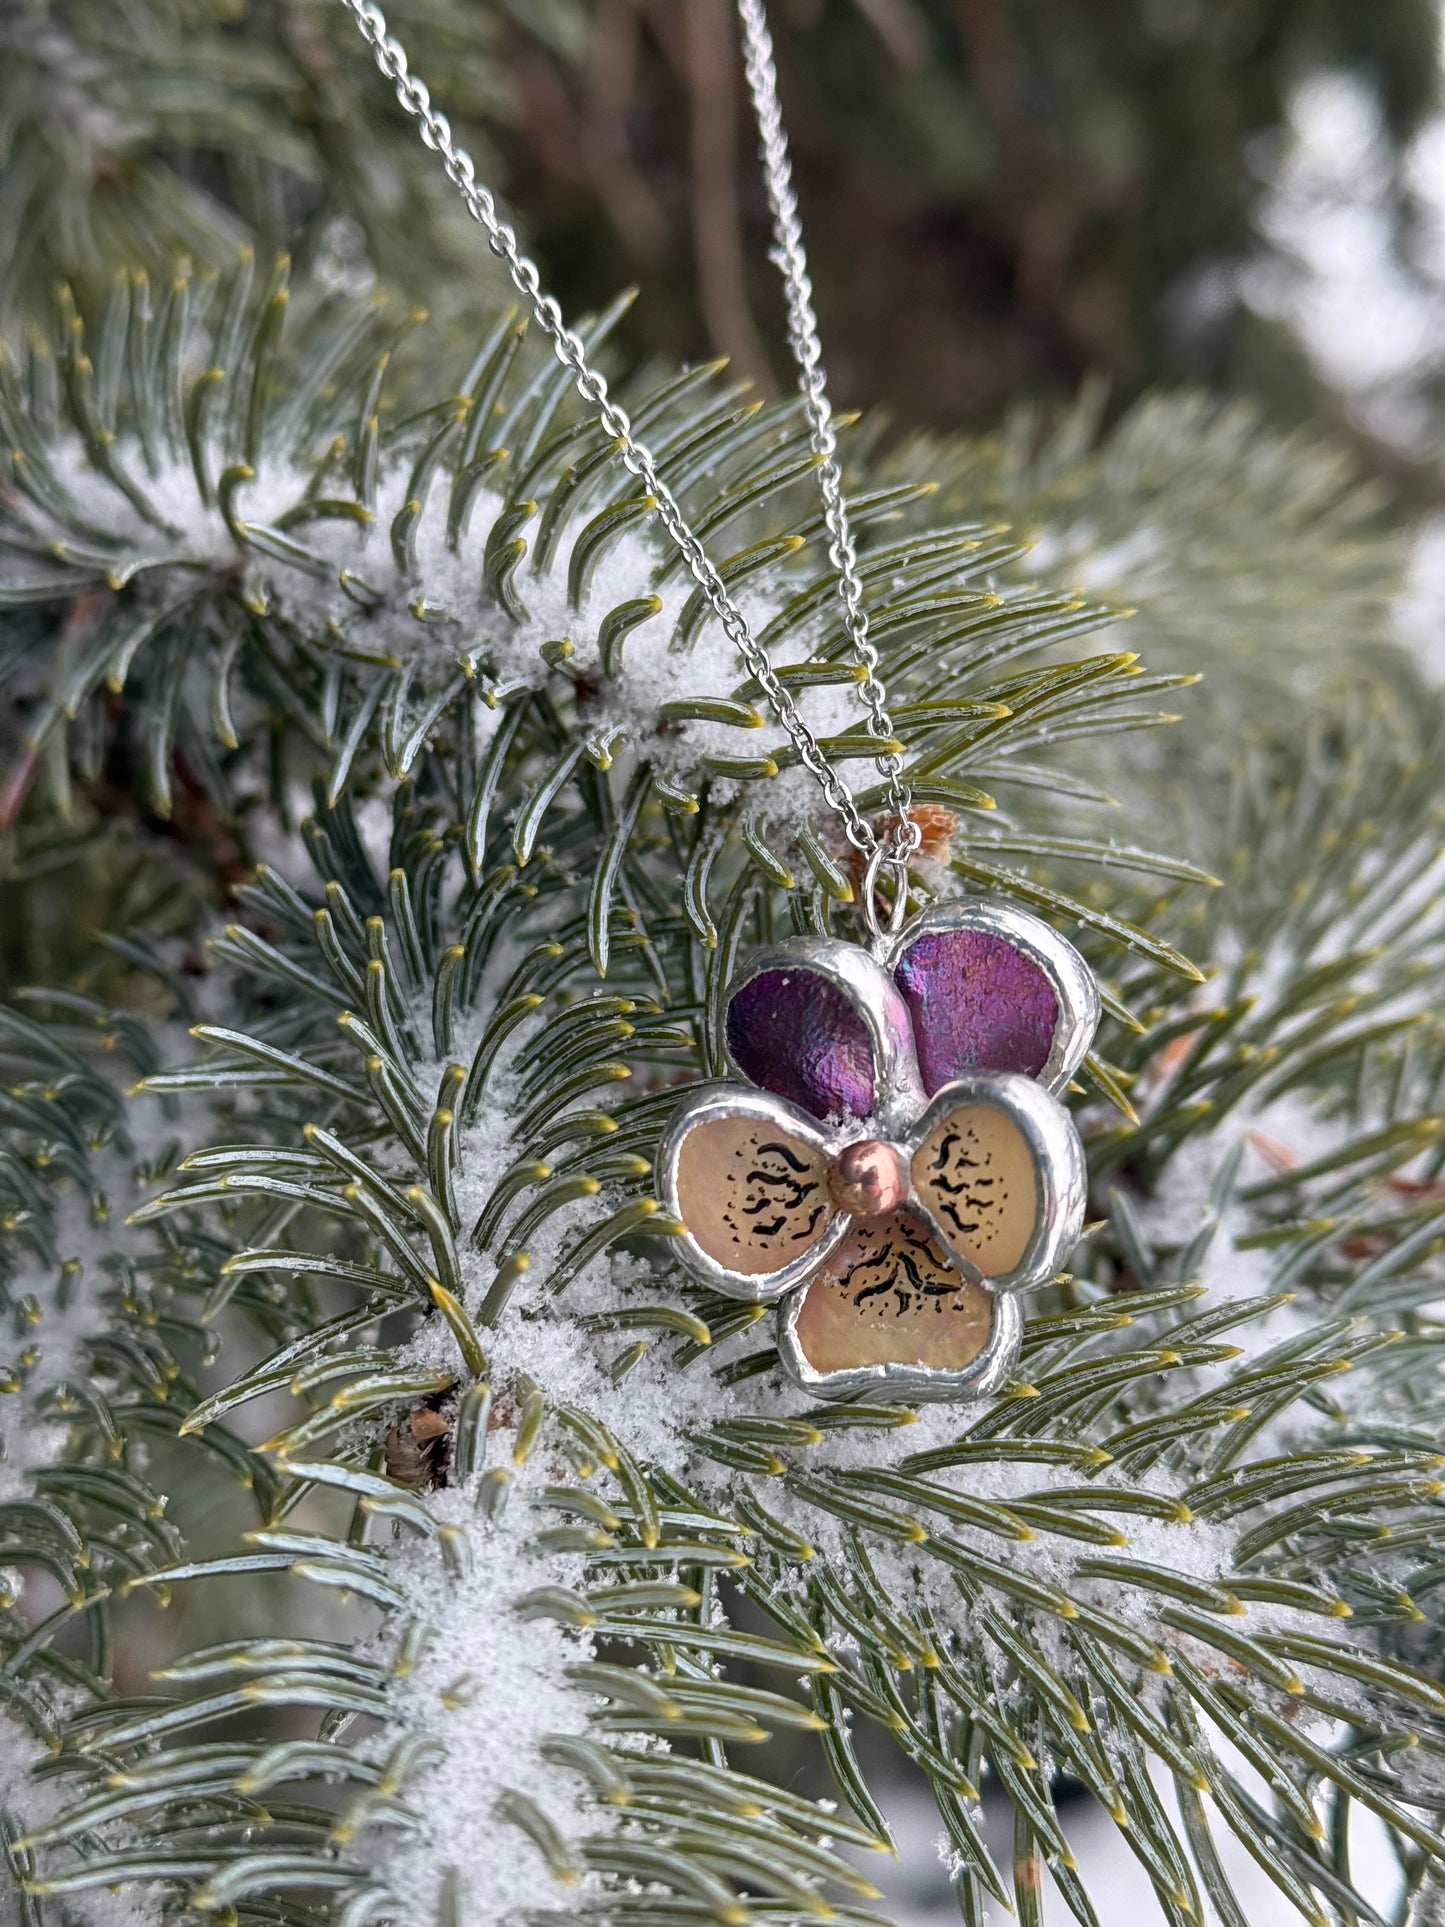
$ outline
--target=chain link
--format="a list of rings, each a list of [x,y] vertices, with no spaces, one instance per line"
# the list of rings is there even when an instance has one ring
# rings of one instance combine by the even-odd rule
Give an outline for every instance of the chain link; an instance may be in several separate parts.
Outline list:
[[[410,72],[406,50],[392,34],[375,0],[338,0],[355,21],[404,110],[418,121],[422,140],[434,152],[534,317],[585,402],[594,407],[625,468],[639,479],[699,588],[833,810],[851,845],[870,857],[884,847],[791,696],[685,517],[650,453],[634,434],[626,410],[612,398],[603,375],[588,363],[582,340],[567,326],[556,299],[542,292],[537,266],[522,253],[516,232],[498,212],[492,193],[476,180],[473,159],[454,142],[447,117],[432,105],[427,85]],[[820,469],[833,565],[838,572],[848,634],[864,674],[862,688],[872,734],[892,739],[883,686],[876,676],[876,651],[869,640],[834,450],[836,445],[823,383],[819,347],[777,107],[776,86],[768,81],[774,135],[762,123],[770,197],[774,191],[773,152],[781,156],[781,198],[773,205],[790,209],[790,228],[779,213],[778,253],[788,289],[790,324],[814,449],[824,458]],[[891,860],[905,878],[908,857],[920,836],[909,815],[900,754],[888,748],[876,760],[897,815]],[[749,75],[752,79],[757,31],[749,17],[750,0],[740,0],[749,44]],[[765,74],[770,74],[772,49],[759,14]],[[795,303],[803,318],[801,327],[793,320]],[[811,358],[805,361],[797,342],[802,341]]]

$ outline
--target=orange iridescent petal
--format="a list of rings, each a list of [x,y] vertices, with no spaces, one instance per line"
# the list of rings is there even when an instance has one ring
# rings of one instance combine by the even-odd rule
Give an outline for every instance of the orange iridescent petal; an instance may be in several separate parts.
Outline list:
[[[752,1276],[768,1275],[795,1261],[819,1239],[834,1215],[828,1192],[826,1161],[822,1153],[765,1118],[740,1114],[703,1119],[689,1129],[679,1148],[676,1189],[680,1215],[694,1241],[710,1259],[732,1271]]]
[[[1014,1270],[1023,1260],[1039,1222],[1040,1193],[1035,1156],[1017,1121],[1003,1108],[977,1100],[961,1105],[938,1123],[912,1155],[912,1177],[918,1200],[929,1210],[957,1255],[984,1277],[1002,1276]]]
[[[962,1277],[926,1225],[912,1214],[902,1210],[885,1219],[856,1224],[804,1292],[793,1331],[806,1363],[822,1374],[881,1364],[917,1365],[956,1371],[969,1366],[987,1346],[993,1329],[994,1300],[988,1291]]]

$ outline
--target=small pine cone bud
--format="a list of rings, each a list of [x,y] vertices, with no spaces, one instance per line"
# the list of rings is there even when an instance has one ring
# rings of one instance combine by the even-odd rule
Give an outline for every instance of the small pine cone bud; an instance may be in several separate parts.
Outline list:
[[[416,1407],[385,1435],[384,1445],[386,1472],[396,1482],[416,1489],[432,1489],[446,1484],[450,1457],[453,1419],[433,1406],[424,1404]]]
[[[923,803],[913,805],[909,811],[909,819],[919,830],[921,839],[918,854],[937,861],[947,861],[951,853],[951,839],[959,824],[955,814],[942,805]],[[899,820],[895,814],[886,814],[874,820],[873,827],[876,835],[884,842],[891,841]]]

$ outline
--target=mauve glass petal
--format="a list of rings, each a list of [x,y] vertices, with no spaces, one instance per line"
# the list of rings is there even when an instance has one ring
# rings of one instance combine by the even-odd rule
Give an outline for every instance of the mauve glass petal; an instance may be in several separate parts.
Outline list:
[[[818,1119],[837,1116],[867,1117],[875,1106],[874,1056],[867,1026],[844,992],[826,979],[800,966],[765,970],[747,981],[730,1001],[726,1019],[728,1047],[737,1066],[754,1085],[788,1099]]]
[[[929,1096],[946,1083],[970,1072],[1018,1072],[1038,1077],[1048,1060],[1059,1018],[1058,998],[1042,968],[1001,937],[985,931],[964,929],[924,933],[906,950],[894,973],[911,1013],[921,1075]]]

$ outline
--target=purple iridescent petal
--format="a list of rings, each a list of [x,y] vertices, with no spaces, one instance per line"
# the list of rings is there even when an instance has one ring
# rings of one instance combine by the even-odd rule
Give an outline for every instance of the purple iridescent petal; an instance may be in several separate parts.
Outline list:
[[[818,1119],[841,1115],[866,1118],[874,1109],[875,1084],[873,1051],[867,1026],[844,992],[825,978],[800,966],[766,970],[748,980],[730,1000],[726,1022],[728,1048],[736,1064],[751,1083],[788,1099]]]
[[[1001,937],[985,931],[962,929],[925,933],[909,946],[896,967],[895,977],[911,1012],[920,1069],[927,1094],[967,1072],[1018,1072],[1037,1077],[1048,1061],[1060,1013],[1055,989],[1039,965]]]

